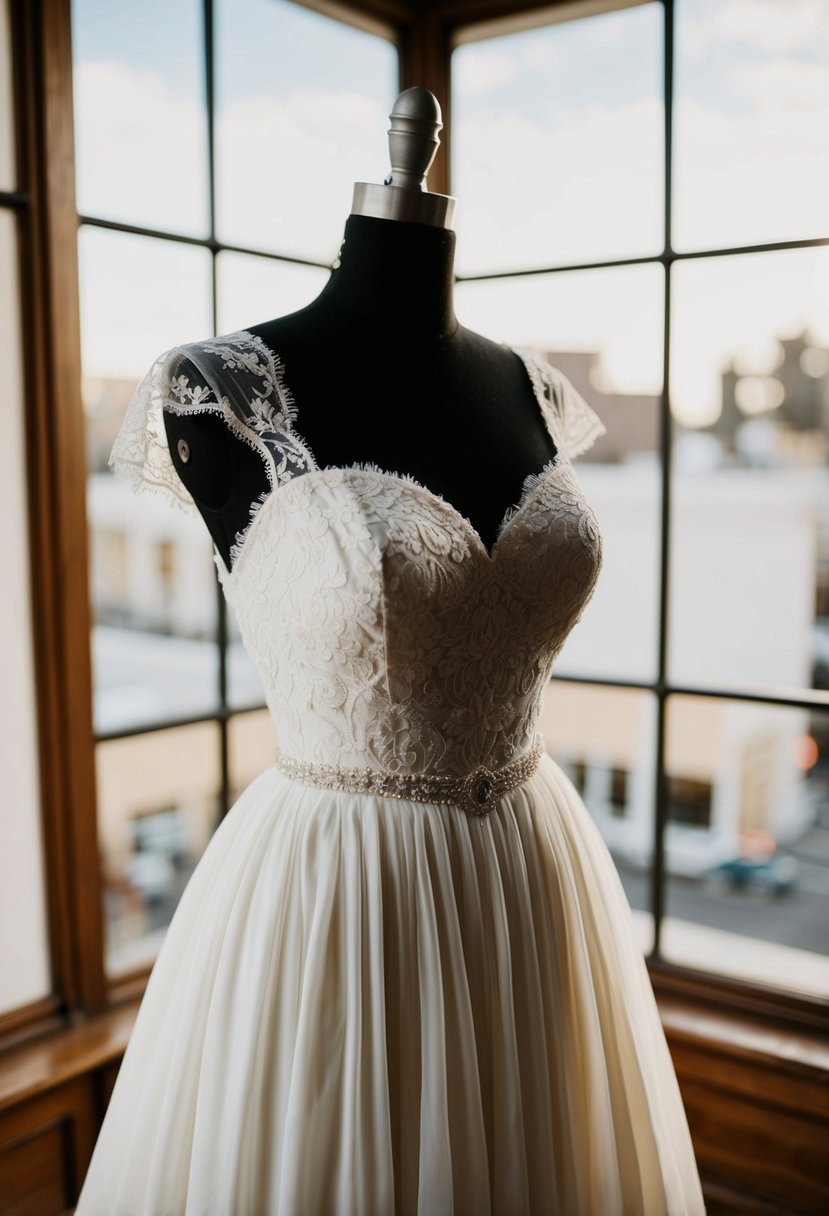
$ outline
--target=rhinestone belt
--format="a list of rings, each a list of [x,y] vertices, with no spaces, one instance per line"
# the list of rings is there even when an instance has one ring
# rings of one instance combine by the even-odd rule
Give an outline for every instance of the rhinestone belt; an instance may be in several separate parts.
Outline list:
[[[537,768],[544,749],[543,735],[538,731],[529,750],[517,759],[500,768],[492,769],[480,765],[465,777],[411,773],[398,773],[364,767],[347,768],[328,763],[316,763],[289,758],[278,752],[275,766],[286,775],[305,784],[357,793],[372,793],[399,798],[457,805],[473,815],[482,817],[488,815],[498,798],[527,779]]]

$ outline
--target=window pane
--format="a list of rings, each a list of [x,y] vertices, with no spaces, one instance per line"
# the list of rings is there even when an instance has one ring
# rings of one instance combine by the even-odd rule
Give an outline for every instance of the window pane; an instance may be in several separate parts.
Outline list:
[[[727,5],[718,0],[678,0],[676,7],[676,87],[674,155],[674,242],[676,249],[736,245],[827,235],[829,208],[829,14],[824,0],[791,0],[784,4],[763,0]]]
[[[675,268],[672,405],[676,421],[671,575],[670,668],[674,681],[701,686],[829,687],[829,551],[827,410],[829,393],[829,249],[805,250],[682,263]]]
[[[283,0],[218,0],[216,7],[217,39],[217,222],[221,241],[327,262],[334,260],[351,205],[353,185],[356,181],[382,182],[388,172],[387,117],[398,91],[397,51],[385,40]]]
[[[667,916],[663,925],[663,955],[674,962],[743,979],[829,997],[829,716],[799,709],[732,702],[723,699],[671,697],[668,706],[669,819],[666,828],[668,883]]]
[[[212,334],[211,279],[210,254],[202,248],[165,240],[159,240],[83,226],[80,233],[79,255],[83,370],[85,376],[123,375],[137,380],[144,375],[157,355],[179,342],[197,340]]]
[[[106,0],[72,0],[77,197],[79,213],[197,236],[208,234],[208,191],[202,0],[145,0],[140,4],[113,4]]]
[[[11,45],[10,10],[9,0],[0,0],[0,189],[13,190],[17,184],[16,180],[13,83]]]
[[[0,208],[0,365],[3,369],[3,441],[0,447],[0,515],[4,522],[3,577],[0,581],[0,666],[4,691],[0,701],[0,770],[3,776],[3,795],[0,799],[0,1014],[49,994],[51,979],[42,844],[36,693],[32,629],[26,470],[25,407],[23,396],[21,334],[18,300],[17,217]]]
[[[461,273],[546,266],[656,253],[663,243],[663,108],[661,76],[662,5],[646,4],[634,8],[570,21],[461,46],[453,53],[452,152],[452,191],[458,198],[458,268]]]
[[[97,745],[98,827],[104,888],[107,972],[113,976],[150,963],[155,957],[180,896],[219,821],[219,728],[212,723],[163,731]]]
[[[633,913],[640,944],[646,953],[652,949],[653,939],[650,886],[654,813],[653,809],[655,700],[646,693],[617,689],[601,689],[555,680],[547,685],[540,725],[548,752],[571,780],[600,830],[611,853]]]
[[[318,295],[330,275],[329,271],[272,259],[225,252],[218,256],[219,333],[226,333],[301,309]]]
[[[255,712],[233,715],[228,724],[231,789],[231,802],[235,801],[252,781],[275,762],[276,735],[269,710]]]
[[[215,640],[216,584],[209,533],[201,519],[188,517],[151,493],[137,500],[131,488],[108,471],[107,459],[134,388],[158,354],[176,343],[210,335],[210,255],[202,249],[84,227],[81,232],[80,251],[84,393],[87,420],[88,484],[92,598],[96,622],[93,637],[96,729],[108,732],[211,711],[217,703],[217,654]]]
[[[565,273],[458,284],[458,312],[464,324],[495,339],[535,348],[564,372],[602,418],[608,432],[575,462],[575,474],[597,516],[603,539],[604,563],[596,589],[580,623],[567,640],[556,663],[556,673],[644,679],[655,676],[658,611],[659,395],[661,390],[662,272],[657,266]]]

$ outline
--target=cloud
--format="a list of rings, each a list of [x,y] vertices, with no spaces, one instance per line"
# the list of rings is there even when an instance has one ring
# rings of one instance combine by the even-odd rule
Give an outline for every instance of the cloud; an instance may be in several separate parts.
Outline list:
[[[539,72],[549,73],[558,69],[562,66],[565,60],[565,54],[563,46],[548,39],[523,41],[521,55],[522,63],[527,67]],[[613,30],[608,30],[609,35],[613,35]]]
[[[829,45],[829,23],[825,0],[734,0],[708,0],[707,4],[688,4],[681,7],[678,23],[679,44],[682,52],[698,60],[718,46],[735,42],[760,51],[779,55],[802,49],[814,54],[819,45]]]
[[[512,81],[518,72],[519,65],[515,56],[487,48],[478,50],[474,56],[470,55],[456,56],[453,62],[454,68],[454,86],[466,98],[478,97],[499,88]]]
[[[654,96],[619,104],[559,108],[552,120],[506,110],[493,122],[471,110],[455,134],[459,269],[497,269],[655,252],[661,247],[662,107]],[[781,52],[769,60],[737,64],[728,76],[743,105],[727,111],[708,100],[679,98],[676,109],[675,236],[680,248],[825,234],[829,141],[824,137],[826,73],[820,65],[801,65]],[[328,262],[337,252],[355,181],[381,181],[387,170],[385,114],[358,90],[299,89],[286,102],[257,93],[224,105],[218,123],[219,214],[225,239]],[[143,224],[198,229],[206,200],[202,106],[173,96],[160,73],[141,72],[110,61],[79,65],[77,80],[78,172],[82,210]],[[734,351],[810,324],[819,341],[829,342],[827,287],[820,287],[826,256],[808,252],[701,264],[699,278],[678,279],[674,364],[677,408],[689,417],[716,413],[720,367]],[[84,348],[88,372],[137,373],[163,348],[207,330],[209,286],[204,252],[123,238],[120,248],[101,240],[88,242]],[[480,315],[492,337],[602,351],[602,375],[622,391],[658,392],[661,309],[660,271],[650,281],[619,270],[616,279],[560,275],[555,293],[535,279],[503,290],[500,303],[470,301],[470,318]],[[246,267],[236,266],[231,314],[242,312]],[[251,300],[273,299],[272,315],[279,315],[285,300],[270,291],[266,272]]]
[[[378,115],[376,103],[355,91],[304,90],[297,91],[285,102],[263,94],[245,96],[220,107],[216,132],[219,223],[225,240],[324,261],[335,257],[355,180],[382,181],[389,169],[384,115]],[[160,74],[105,60],[78,64],[76,75],[77,174],[80,212],[196,235],[205,235],[207,223],[206,117],[199,101],[180,98]]]
[[[370,99],[355,93],[303,90],[292,95],[287,104],[261,94],[232,100],[221,112],[217,126],[217,207],[222,238],[236,243],[330,262],[336,254],[350,206],[355,181],[382,182],[389,170],[385,116]]]
[[[136,70],[117,61],[80,62],[75,68],[75,115],[78,198],[79,211],[142,225],[204,235],[207,224],[206,189],[206,124],[203,106],[175,95],[159,73]]]
[[[738,245],[771,240],[825,235],[829,204],[829,73],[819,69],[814,73],[791,62],[745,65],[733,71],[734,86],[748,106],[735,111],[690,98],[680,98],[675,108],[675,238],[679,249],[707,244]],[[827,91],[827,105],[821,109],[818,89],[812,88],[819,80]],[[811,87],[806,94],[798,82],[798,76]]]
[[[555,122],[544,123],[536,117],[507,112],[496,119],[483,115],[467,119],[456,139],[455,190],[459,197],[459,225],[463,223],[463,269],[503,269],[616,256],[624,252],[653,253],[661,245],[661,137],[662,107],[657,99],[644,99],[616,108],[597,106],[557,110]]]
[[[777,57],[735,64],[729,78],[733,92],[755,111],[756,116],[783,113],[789,124],[807,124],[807,134],[812,117],[820,121],[824,141],[829,139],[829,62],[825,63],[800,59]],[[826,15],[829,23],[829,6]]]

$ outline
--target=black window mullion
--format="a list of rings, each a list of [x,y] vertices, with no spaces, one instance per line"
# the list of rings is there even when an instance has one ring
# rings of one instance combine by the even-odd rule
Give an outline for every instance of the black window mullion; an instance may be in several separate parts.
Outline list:
[[[214,59],[214,9],[213,0],[203,0],[204,88],[205,86],[207,151],[208,163],[208,229],[211,248],[215,248],[216,233],[215,153],[215,82]],[[214,325],[215,323],[216,297],[214,289],[213,303],[214,307]]]
[[[215,583],[217,620],[216,644],[218,648],[218,699],[221,712],[217,719],[220,738],[220,768],[219,817],[223,818],[230,806],[231,775],[230,770],[228,727],[231,710],[228,704],[228,681],[227,658],[228,644],[227,609],[221,586],[217,577]]]
[[[203,0],[203,41],[208,180],[208,245],[211,255],[211,298],[212,328],[214,336],[218,334],[217,243],[216,238],[215,126],[214,17],[214,0]],[[229,810],[231,782],[229,755],[228,721],[229,715],[227,650],[228,646],[227,609],[217,571],[215,581],[217,668],[217,699],[219,710],[216,721],[219,732],[220,778],[218,816],[221,820]]]
[[[663,271],[663,367],[660,400],[660,463],[661,469],[659,607],[656,692],[657,706],[655,749],[653,845],[651,880],[651,908],[653,919],[652,955],[659,958],[665,903],[665,835],[668,800],[666,765],[668,648],[670,596],[672,452],[672,422],[670,396],[672,213],[672,132],[674,45],[673,32],[673,0],[663,0],[663,176],[664,238]]]

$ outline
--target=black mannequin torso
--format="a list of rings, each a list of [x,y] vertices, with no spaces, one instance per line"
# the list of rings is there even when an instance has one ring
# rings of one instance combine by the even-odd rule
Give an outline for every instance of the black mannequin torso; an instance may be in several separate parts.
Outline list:
[[[507,508],[518,500],[526,475],[538,472],[556,453],[522,360],[505,347],[458,325],[453,306],[454,232],[432,226],[351,215],[348,219],[339,264],[319,296],[307,307],[288,316],[247,327],[283,360],[285,382],[297,405],[294,426],[320,467],[349,465],[370,460],[391,473],[408,474],[444,498],[471,521],[489,550]],[[216,414],[180,416],[164,412],[167,439],[177,472],[195,499],[226,566],[234,536],[248,524],[250,506],[269,486],[261,455],[233,435]],[[189,443],[190,457],[185,464],[177,450],[180,438]]]

